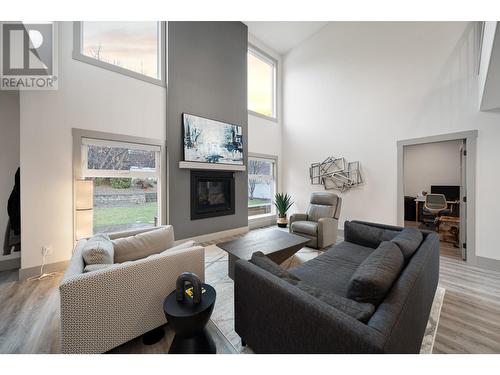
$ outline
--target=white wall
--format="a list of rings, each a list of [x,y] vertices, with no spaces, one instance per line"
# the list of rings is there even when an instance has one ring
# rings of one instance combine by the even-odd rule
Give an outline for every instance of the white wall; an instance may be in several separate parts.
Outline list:
[[[49,264],[70,259],[73,243],[72,180],[72,128],[80,128],[164,140],[166,127],[166,90],[162,87],[125,76],[84,63],[72,59],[73,27],[71,22],[61,22],[59,29],[59,90],[47,92],[23,91],[20,97],[21,122],[22,241],[23,247],[21,264],[23,269],[41,265],[41,246],[51,246],[54,254],[46,259]]]
[[[254,153],[278,156],[278,189],[281,189],[282,185],[281,171],[282,167],[282,146],[281,142],[282,122],[282,78],[282,56],[261,42],[249,33],[249,43],[250,43],[265,52],[278,61],[277,78],[278,87],[277,88],[277,95],[278,99],[277,106],[278,121],[269,120],[249,113],[248,118],[248,133],[249,141],[248,145],[250,153]]]
[[[311,163],[320,161],[330,155],[343,156],[350,160],[360,160],[366,184],[343,194],[341,221],[348,219],[360,219],[396,224],[397,184],[397,140],[475,129],[478,129],[476,183],[476,255],[500,259],[496,235],[500,210],[500,201],[495,201],[500,180],[500,173],[496,167],[500,161],[500,113],[478,111],[478,78],[477,74],[478,28],[472,23],[382,23],[339,22],[330,24],[287,54],[284,59],[284,88],[283,169],[285,189],[295,197],[297,212],[305,209],[311,192],[323,188],[310,184],[308,169]]]
[[[421,195],[423,191],[431,192],[431,185],[450,185],[461,186],[460,149],[463,141],[457,140],[453,141],[437,142],[417,145],[405,146],[403,152],[404,186],[404,196],[416,196]]]
[[[5,232],[9,217],[8,218],[7,207],[8,200],[14,186],[16,169],[19,167],[20,128],[19,121],[19,93],[16,91],[0,91],[0,247],[0,259],[3,252],[3,247]]]

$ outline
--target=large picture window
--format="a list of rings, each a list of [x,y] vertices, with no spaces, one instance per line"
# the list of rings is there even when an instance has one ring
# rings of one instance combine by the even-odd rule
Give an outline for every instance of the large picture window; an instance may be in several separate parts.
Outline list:
[[[86,138],[82,138],[82,177],[93,182],[93,233],[104,233],[156,226],[159,222],[160,208],[160,146],[126,143]]]
[[[252,113],[274,119],[276,119],[276,78],[277,62],[271,57],[249,45],[247,57],[248,71],[248,110]]]
[[[273,158],[249,157],[248,162],[248,216],[250,217],[260,215],[271,214],[275,213],[273,202],[274,195],[276,190],[276,159]]]
[[[114,22],[86,21],[84,22],[75,22],[75,35],[74,58],[89,63],[133,77],[160,84],[165,84],[165,22]]]

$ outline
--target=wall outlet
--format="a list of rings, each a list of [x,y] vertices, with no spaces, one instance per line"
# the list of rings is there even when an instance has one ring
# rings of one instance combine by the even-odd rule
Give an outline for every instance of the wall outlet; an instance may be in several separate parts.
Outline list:
[[[42,249],[42,255],[45,256],[51,256],[53,253],[53,251],[51,247],[47,246],[43,246]]]

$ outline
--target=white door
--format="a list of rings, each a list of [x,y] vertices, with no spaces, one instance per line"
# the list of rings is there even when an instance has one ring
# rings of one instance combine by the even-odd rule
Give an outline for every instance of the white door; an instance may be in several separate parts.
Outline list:
[[[466,141],[464,138],[460,151],[461,180],[460,193],[460,210],[459,212],[460,216],[459,241],[459,245],[461,252],[464,262],[467,258],[467,244],[466,232],[467,226],[467,207],[466,172],[467,156]]]

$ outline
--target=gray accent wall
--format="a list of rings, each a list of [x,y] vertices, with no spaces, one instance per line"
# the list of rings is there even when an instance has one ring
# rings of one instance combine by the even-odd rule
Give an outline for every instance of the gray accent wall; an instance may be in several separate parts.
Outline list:
[[[190,216],[190,169],[179,169],[179,162],[183,157],[182,128],[182,116],[184,112],[225,122],[242,125],[243,131],[245,166],[248,158],[247,65],[247,26],[240,22],[168,22],[168,69],[167,122],[168,194],[169,223],[174,226],[176,239],[179,239],[248,226],[247,197],[247,172],[235,172],[235,214],[191,221]]]

